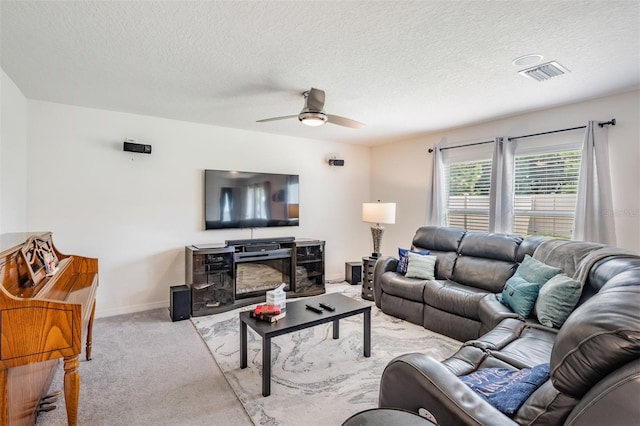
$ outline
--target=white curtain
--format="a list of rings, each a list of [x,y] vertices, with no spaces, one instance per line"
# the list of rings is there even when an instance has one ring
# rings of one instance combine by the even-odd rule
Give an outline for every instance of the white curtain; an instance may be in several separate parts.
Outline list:
[[[437,145],[434,149],[432,161],[432,183],[430,192],[428,195],[427,218],[427,225],[442,226],[447,226],[446,209],[446,190],[444,174],[444,166],[442,158],[442,154],[440,149]]]
[[[600,127],[597,121],[589,121],[587,125],[583,143],[573,235],[573,239],[577,240],[601,243],[612,246],[616,246],[615,224],[614,220],[608,152],[608,130],[607,126]]]
[[[500,233],[512,233],[514,228],[514,189],[515,149],[515,141],[510,141],[508,137],[497,137],[495,143],[492,161],[490,192],[489,232]]]

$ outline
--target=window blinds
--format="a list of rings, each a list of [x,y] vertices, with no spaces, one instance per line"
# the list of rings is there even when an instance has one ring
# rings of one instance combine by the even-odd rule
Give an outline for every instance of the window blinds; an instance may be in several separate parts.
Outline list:
[[[448,164],[445,169],[445,184],[448,194],[447,200],[448,220],[449,226],[463,228],[470,230],[487,231],[489,221],[489,199],[491,168],[491,159],[486,160]]]
[[[515,218],[514,233],[521,235],[542,235],[560,238],[571,238],[576,204],[577,191],[581,154],[579,150],[552,152],[542,154],[515,156]]]

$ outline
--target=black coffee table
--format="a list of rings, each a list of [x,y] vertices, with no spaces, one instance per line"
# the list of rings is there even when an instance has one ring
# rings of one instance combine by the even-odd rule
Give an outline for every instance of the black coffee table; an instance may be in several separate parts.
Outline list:
[[[263,374],[262,381],[262,396],[270,396],[271,374],[271,338],[303,329],[319,325],[324,323],[333,322],[333,339],[339,339],[339,320],[353,315],[364,314],[364,357],[370,357],[371,339],[371,304],[360,302],[338,293],[310,297],[287,303],[286,312],[286,317],[274,323],[269,323],[252,318],[249,310],[239,313],[240,323],[240,368],[247,368],[247,326],[249,326],[263,338],[262,353]],[[337,308],[333,312],[324,310],[320,313],[316,313],[305,308],[307,304],[317,306],[321,302],[331,305]]]

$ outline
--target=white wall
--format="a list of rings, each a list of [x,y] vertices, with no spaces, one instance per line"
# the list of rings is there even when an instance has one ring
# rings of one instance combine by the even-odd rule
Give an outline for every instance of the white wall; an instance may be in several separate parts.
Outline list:
[[[27,226],[27,157],[26,153],[27,145],[27,100],[20,90],[8,76],[1,69],[0,84],[0,233],[17,232],[25,231]]]
[[[370,150],[366,147],[271,135],[144,116],[28,100],[28,156],[30,163],[28,185],[28,225],[31,230],[52,230],[58,250],[99,258],[100,283],[96,316],[106,316],[168,305],[169,286],[184,284],[184,247],[191,244],[217,242],[235,238],[252,238],[250,230],[203,230],[203,169],[223,169],[300,174],[300,227],[256,229],[252,237],[293,236],[326,240],[326,274],[328,279],[343,279],[344,262],[358,260],[367,252],[370,238],[368,226],[360,221],[361,203],[369,200]],[[122,141],[128,137],[152,146],[152,155],[122,152]],[[345,167],[329,167],[326,160],[331,153],[345,159]]]
[[[610,164],[612,171],[613,200],[618,246],[640,253],[640,90],[530,113],[430,134],[372,148],[371,198],[397,202],[397,216],[395,225],[388,225],[383,242],[383,252],[387,255],[395,254],[397,247],[408,247],[416,229],[426,223],[427,188],[431,186],[431,154],[427,150],[439,143],[453,145],[490,140],[498,136],[516,136],[585,125],[589,120],[602,120],[617,119],[617,126],[609,126],[609,142]],[[571,132],[574,137],[582,138],[583,131]]]

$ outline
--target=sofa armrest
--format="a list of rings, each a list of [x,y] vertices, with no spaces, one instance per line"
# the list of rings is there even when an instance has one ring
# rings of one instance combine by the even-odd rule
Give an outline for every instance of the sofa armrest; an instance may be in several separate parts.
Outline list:
[[[409,353],[395,358],[385,367],[380,384],[379,407],[400,408],[416,413],[421,409],[425,409],[435,417],[438,425],[517,425],[513,421],[483,399],[465,384],[443,364],[427,355],[418,353]]]
[[[382,290],[380,281],[383,273],[391,271],[396,271],[398,259],[389,256],[385,256],[378,259],[375,265],[374,272],[373,286],[375,303],[378,308],[381,308],[381,300]]]
[[[493,330],[501,321],[507,318],[518,318],[517,314],[513,312],[510,308],[502,304],[498,298],[500,294],[489,293],[481,299],[478,305],[478,312],[479,318],[482,324],[481,335]]]

